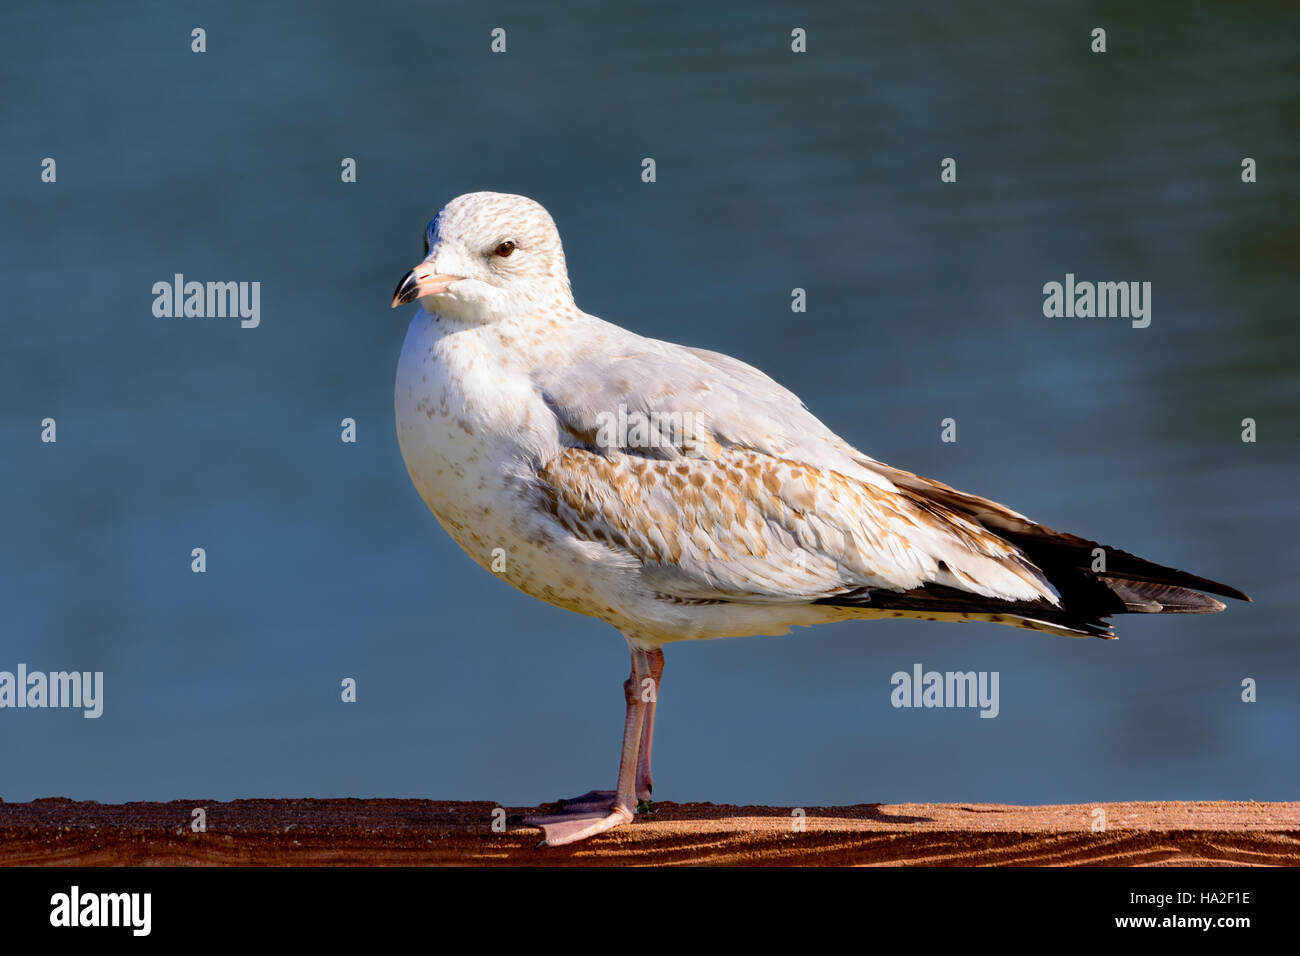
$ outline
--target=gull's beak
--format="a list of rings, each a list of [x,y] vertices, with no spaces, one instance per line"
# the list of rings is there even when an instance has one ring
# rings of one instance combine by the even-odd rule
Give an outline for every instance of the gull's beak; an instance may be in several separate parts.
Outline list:
[[[425,261],[416,266],[403,277],[396,289],[392,301],[393,309],[422,297],[446,292],[451,285],[464,277],[434,273],[431,262]]]

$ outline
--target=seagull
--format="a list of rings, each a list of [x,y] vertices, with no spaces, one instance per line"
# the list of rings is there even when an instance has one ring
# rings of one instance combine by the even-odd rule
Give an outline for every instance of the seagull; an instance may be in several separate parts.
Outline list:
[[[391,306],[420,303],[402,346],[395,383],[395,425],[408,474],[427,507],[470,558],[511,585],[544,602],[608,622],[624,636],[631,654],[631,673],[624,685],[626,713],[616,789],[589,792],[522,821],[543,831],[542,845],[563,846],[629,823],[651,804],[651,746],[666,644],[684,640],[789,633],[790,628],[847,620],[891,618],[995,623],[1063,636],[1114,638],[1106,617],[1126,613],[1212,613],[1226,606],[1203,592],[1250,601],[1231,587],[1040,525],[998,503],[884,464],[855,449],[815,417],[799,398],[759,370],[726,354],[646,338],[584,312],[575,304],[558,229],[544,206],[524,196],[479,191],[452,199],[426,227],[424,258],[399,281]]]

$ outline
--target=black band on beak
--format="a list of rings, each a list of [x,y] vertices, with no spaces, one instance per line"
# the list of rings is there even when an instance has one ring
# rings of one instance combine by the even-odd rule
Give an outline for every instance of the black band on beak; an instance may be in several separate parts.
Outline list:
[[[415,275],[415,270],[410,270],[400,281],[394,293],[392,301],[392,308],[407,304],[419,297],[419,283]]]

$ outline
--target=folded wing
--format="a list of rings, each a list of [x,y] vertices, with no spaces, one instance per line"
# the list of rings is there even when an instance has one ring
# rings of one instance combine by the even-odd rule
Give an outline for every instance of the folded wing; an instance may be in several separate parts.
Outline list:
[[[1060,633],[1113,637],[1104,618],[1117,613],[1207,613],[1224,607],[1201,591],[1250,600],[1238,590],[1040,525],[1001,505],[875,461],[848,445],[808,411],[796,396],[753,367],[728,356],[638,337],[602,324],[604,333],[624,336],[621,348],[593,350],[592,356],[534,372],[536,384],[556,416],[568,447],[539,471],[540,484],[555,518],[572,534],[616,549],[640,562],[656,590],[669,600],[762,603],[819,603],[943,619],[1034,621]],[[651,422],[650,428],[625,433],[606,427],[620,417]]]

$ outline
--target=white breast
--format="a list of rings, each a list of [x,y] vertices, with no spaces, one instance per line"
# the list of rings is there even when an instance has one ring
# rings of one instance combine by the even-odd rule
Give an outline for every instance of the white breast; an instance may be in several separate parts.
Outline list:
[[[559,452],[559,435],[556,420],[523,371],[520,354],[507,352],[499,330],[491,326],[468,326],[437,319],[420,309],[410,325],[399,360],[395,391],[396,423],[400,448],[413,484],[438,521],[474,561],[526,593],[565,608],[608,618],[616,614],[601,595],[617,593],[617,567],[602,567],[591,549],[569,538],[538,505],[537,468]]]

